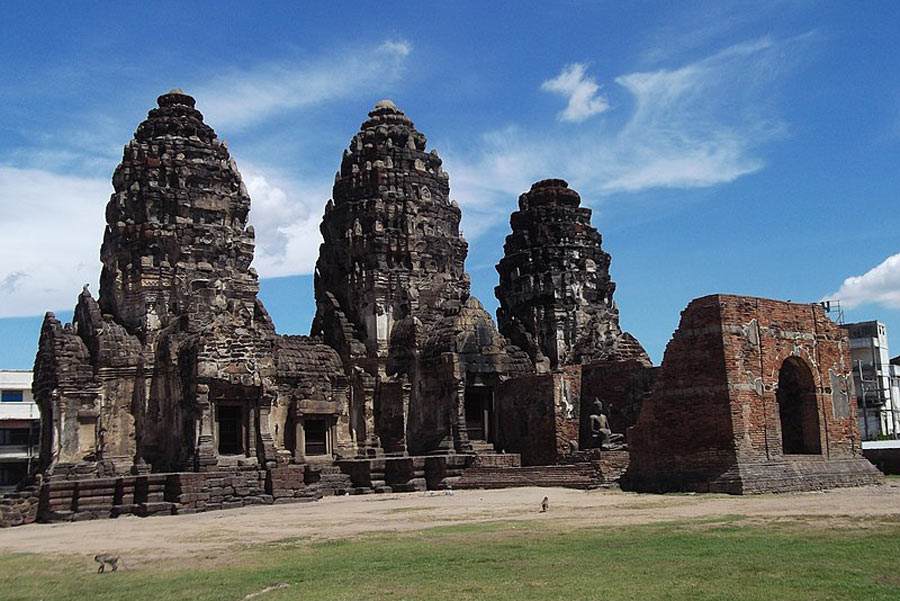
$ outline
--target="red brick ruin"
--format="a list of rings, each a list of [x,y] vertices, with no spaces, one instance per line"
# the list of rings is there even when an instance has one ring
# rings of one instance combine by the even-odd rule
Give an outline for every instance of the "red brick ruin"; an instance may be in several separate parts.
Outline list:
[[[124,150],[107,208],[98,299],[86,289],[79,295],[72,324],[62,324],[49,312],[42,325],[33,389],[42,413],[41,468],[14,493],[0,499],[0,525],[106,517],[181,513],[314,499],[333,494],[537,484],[588,487],[615,482],[642,491],[689,490],[739,493],[798,490],[880,482],[880,474],[861,457],[846,335],[816,306],[724,295],[701,298],[690,303],[658,369],[635,338],[620,329],[609,258],[577,192],[557,178],[539,181],[520,197],[498,268],[498,328],[471,291],[465,265],[468,246],[459,229],[461,209],[450,197],[450,181],[440,158],[409,118],[389,100],[379,101],[345,150],[325,210],[314,286],[317,310],[310,337],[279,335],[258,296],[253,229],[247,222],[251,201],[234,160],[186,93],[175,90],[161,96]]]
[[[669,343],[653,389],[643,406],[629,437],[631,460],[626,483],[632,489],[646,491],[684,490],[737,493],[782,492],[881,482],[881,474],[862,455],[852,384],[848,334],[828,318],[821,306],[730,295],[713,295],[693,300],[682,313],[680,325]]]

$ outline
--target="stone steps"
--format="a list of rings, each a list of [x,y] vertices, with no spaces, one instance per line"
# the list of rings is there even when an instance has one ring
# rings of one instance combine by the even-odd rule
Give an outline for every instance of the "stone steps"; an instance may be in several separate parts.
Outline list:
[[[332,465],[308,465],[306,469],[306,483],[315,491],[324,496],[352,494],[355,488],[349,475],[344,473],[339,467]]]
[[[466,470],[453,487],[460,489],[488,489],[526,486],[549,487],[560,487],[582,489],[592,488],[606,483],[599,469],[593,463],[581,463],[579,464],[523,467],[474,467]]]

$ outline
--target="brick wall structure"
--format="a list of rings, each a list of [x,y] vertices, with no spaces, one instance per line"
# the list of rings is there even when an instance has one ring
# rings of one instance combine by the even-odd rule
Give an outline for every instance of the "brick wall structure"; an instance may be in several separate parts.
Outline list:
[[[844,331],[831,321],[819,306],[732,295],[712,295],[693,300],[682,313],[680,325],[668,345],[653,389],[628,437],[631,461],[624,485],[638,491],[684,490],[739,493],[795,491],[882,482],[882,475],[862,456],[855,405],[850,388],[849,342]]]

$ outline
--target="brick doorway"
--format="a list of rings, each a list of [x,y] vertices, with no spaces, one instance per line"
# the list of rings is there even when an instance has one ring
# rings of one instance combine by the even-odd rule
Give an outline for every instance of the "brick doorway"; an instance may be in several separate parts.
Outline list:
[[[812,372],[802,360],[796,357],[790,357],[784,361],[780,370],[776,398],[778,404],[782,435],[783,454],[821,454],[821,445],[818,406]]]

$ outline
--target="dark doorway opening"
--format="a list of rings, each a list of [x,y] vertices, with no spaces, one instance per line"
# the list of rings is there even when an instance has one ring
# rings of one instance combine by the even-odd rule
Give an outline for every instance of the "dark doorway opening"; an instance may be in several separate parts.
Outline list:
[[[292,410],[288,415],[284,426],[283,437],[284,445],[286,450],[290,451],[292,456],[296,456],[297,446],[297,420]]]
[[[327,436],[327,425],[325,419],[304,419],[305,450],[305,455],[309,456],[316,455],[325,455],[328,453]]]
[[[464,399],[466,426],[469,440],[481,440],[489,442],[493,440],[492,424],[493,410],[493,397],[491,388],[487,386],[467,386]]]
[[[244,412],[242,406],[226,405],[218,405],[217,410],[218,436],[218,453],[224,455],[229,455],[242,454],[245,452],[243,443],[244,435]]]
[[[783,454],[822,454],[819,427],[819,415],[813,375],[808,366],[801,360],[795,357],[790,357],[784,361],[779,373],[779,381],[776,395],[781,423]]]

